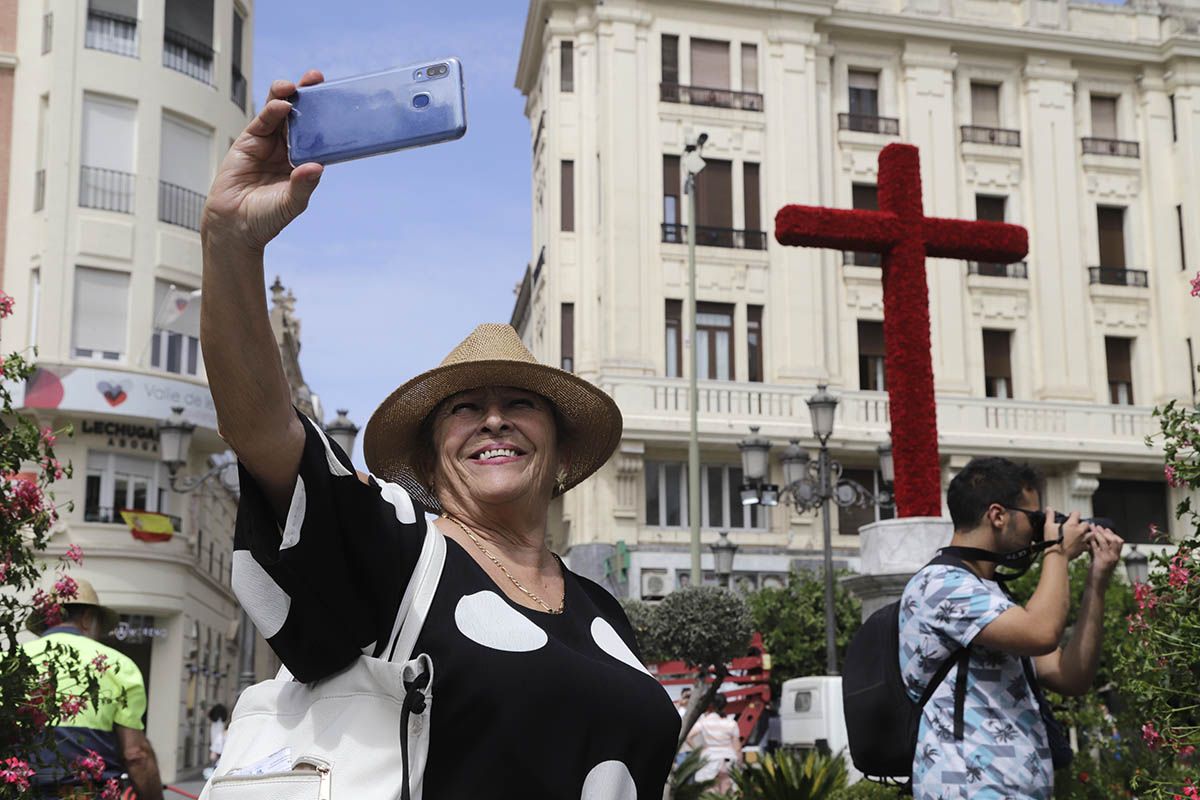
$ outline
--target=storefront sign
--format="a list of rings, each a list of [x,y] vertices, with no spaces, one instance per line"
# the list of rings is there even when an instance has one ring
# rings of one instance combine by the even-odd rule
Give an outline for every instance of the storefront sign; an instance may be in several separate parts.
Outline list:
[[[107,446],[150,452],[157,452],[158,435],[157,427],[144,424],[85,419],[80,426],[81,434],[102,437]]]
[[[132,626],[123,619],[111,633],[112,637],[118,641],[133,643],[156,638],[165,638],[169,635],[167,629],[150,626]]]
[[[216,430],[215,406],[207,387],[172,378],[100,368],[41,365],[23,388],[15,393],[14,404],[24,408],[114,414],[155,421],[168,418],[173,407],[182,407],[184,417],[195,425]],[[125,439],[136,438],[126,433]]]

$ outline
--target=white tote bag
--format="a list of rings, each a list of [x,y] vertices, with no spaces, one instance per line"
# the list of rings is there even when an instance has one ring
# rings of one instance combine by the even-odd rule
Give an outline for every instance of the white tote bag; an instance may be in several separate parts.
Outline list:
[[[362,656],[341,672],[309,685],[296,682],[284,668],[276,678],[251,686],[241,694],[232,715],[224,748],[213,776],[204,787],[200,800],[334,800],[412,800],[420,800],[429,744],[433,667],[429,656],[411,654],[441,576],[447,546],[442,534],[430,524],[416,568],[400,605],[384,657]]]

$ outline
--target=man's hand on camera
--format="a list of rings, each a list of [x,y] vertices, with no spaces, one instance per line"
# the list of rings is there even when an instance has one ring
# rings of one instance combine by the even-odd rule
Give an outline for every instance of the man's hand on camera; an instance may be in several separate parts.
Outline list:
[[[1088,546],[1092,556],[1092,562],[1089,577],[1106,581],[1110,578],[1116,567],[1121,561],[1121,554],[1124,542],[1122,538],[1110,529],[1097,526],[1093,526],[1092,535],[1089,539]]]
[[[1065,523],[1060,524],[1054,521],[1055,514],[1053,508],[1046,508],[1047,520],[1044,532],[1044,536],[1047,541],[1057,540],[1061,534],[1063,540],[1059,547],[1061,552],[1067,557],[1068,561],[1073,560],[1088,550],[1092,526],[1081,521],[1079,512],[1072,512]]]

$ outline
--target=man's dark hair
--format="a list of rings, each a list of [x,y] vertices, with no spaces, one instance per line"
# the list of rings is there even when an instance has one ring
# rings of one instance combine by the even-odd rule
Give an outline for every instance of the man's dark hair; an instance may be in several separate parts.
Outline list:
[[[724,714],[727,703],[727,699],[723,694],[717,693],[713,697],[710,703],[710,708],[716,713],[720,715]]]
[[[228,711],[224,705],[220,703],[216,703],[210,710],[208,716],[210,720],[214,722],[218,721],[226,722],[228,719]]]
[[[1039,469],[1027,464],[1018,464],[1001,457],[973,458],[953,479],[948,488],[947,503],[955,530],[962,531],[974,528],[986,512],[989,506],[994,503],[1010,506],[1018,506],[1023,490],[1032,489],[1041,497],[1046,479]]]

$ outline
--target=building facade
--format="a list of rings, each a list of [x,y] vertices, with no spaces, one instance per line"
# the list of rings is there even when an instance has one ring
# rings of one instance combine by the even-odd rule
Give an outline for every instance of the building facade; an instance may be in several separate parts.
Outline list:
[[[15,30],[13,56],[0,55],[0,129],[6,129],[4,79],[12,77],[11,145],[2,154],[0,198],[7,196],[2,285],[18,304],[2,330],[5,350],[36,349],[39,371],[25,388],[23,405],[47,427],[74,429],[74,436],[60,435],[56,455],[73,465],[73,476],[56,485],[56,500],[63,510],[49,555],[78,543],[86,555],[78,574],[93,581],[102,600],[122,613],[122,626],[109,634],[109,643],[130,654],[143,671],[149,695],[147,727],[166,780],[207,763],[209,707],[234,700],[238,677],[239,614],[230,579],[237,473],[219,467],[225,446],[219,437],[199,346],[200,212],[218,162],[253,112],[246,93],[251,72],[252,0],[23,0],[0,4],[0,16],[12,11],[13,28],[0,19],[1,40]],[[179,477],[196,477],[217,466],[212,477],[191,493],[178,492],[159,457],[157,426],[178,406],[195,428],[190,460]],[[119,515],[122,509],[142,509],[170,515],[176,532],[167,541],[137,541]]]
[[[820,518],[786,508],[741,507],[739,442],[756,425],[772,443],[772,479],[783,484],[778,456],[791,438],[815,446],[805,401],[824,382],[841,398],[831,447],[850,478],[880,489],[876,447],[888,436],[879,255],[783,247],[773,239],[774,211],[789,203],[846,208],[874,208],[878,153],[890,141],[919,146],[926,215],[1004,221],[1028,227],[1031,247],[1025,263],[1007,265],[928,259],[928,276],[943,485],[974,455],[996,454],[1037,463],[1048,475],[1047,500],[1053,507],[1112,517],[1129,541],[1149,541],[1151,524],[1171,532],[1178,492],[1163,480],[1161,451],[1144,441],[1156,428],[1152,407],[1172,399],[1195,403],[1200,326],[1188,285],[1200,262],[1200,120],[1200,4],[1136,0],[1126,5],[1050,0],[703,0],[531,0],[516,81],[525,98],[532,142],[533,258],[519,289],[512,320],[536,356],[602,385],[622,407],[626,427],[618,453],[598,476],[565,496],[554,516],[555,545],[569,553],[573,567],[606,580],[616,593],[655,599],[686,582],[689,565],[686,457],[688,434],[687,247],[680,155],[706,132],[697,190],[697,333],[704,553],[722,529],[738,544],[733,581],[744,589],[782,583],[789,569],[819,560]],[[835,559],[856,566],[858,526],[892,513],[875,507],[833,511]]]

